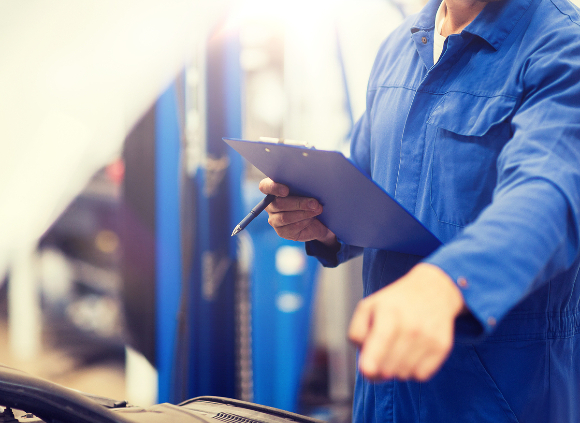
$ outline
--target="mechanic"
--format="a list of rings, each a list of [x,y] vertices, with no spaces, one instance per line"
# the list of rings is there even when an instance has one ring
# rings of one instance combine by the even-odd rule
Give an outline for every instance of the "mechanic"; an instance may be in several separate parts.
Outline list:
[[[349,336],[360,348],[353,411],[355,422],[579,422],[580,414],[580,284],[577,280],[580,264],[580,14],[567,0],[504,0],[488,2],[468,0],[431,0],[419,14],[410,17],[382,44],[369,79],[366,111],[353,129],[350,158],[445,243],[427,258],[380,250],[345,245],[315,217],[324,209],[316,200],[288,196],[288,188],[265,178],[260,184],[261,191],[279,196],[267,209],[269,221],[281,237],[306,242],[307,253],[314,256],[330,268],[364,252],[363,277],[365,299],[360,302],[351,321]]]

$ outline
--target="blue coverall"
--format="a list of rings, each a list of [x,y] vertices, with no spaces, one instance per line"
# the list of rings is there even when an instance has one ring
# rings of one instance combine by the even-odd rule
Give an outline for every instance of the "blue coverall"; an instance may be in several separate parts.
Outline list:
[[[369,80],[366,112],[354,128],[351,147],[351,158],[378,183],[445,243],[428,258],[364,248],[363,281],[366,296],[403,276],[419,260],[439,266],[458,284],[469,312],[457,318],[455,343],[450,357],[429,382],[391,381],[372,383],[357,375],[353,421],[371,423],[396,422],[465,422],[580,423],[580,203],[580,14],[567,0],[503,0],[489,3],[465,31],[448,37],[440,60],[433,64],[433,40],[435,15],[441,0],[431,0],[419,14],[410,17],[386,39],[379,52]],[[343,244],[336,256],[316,241],[306,243],[307,252],[332,267],[362,252],[361,248]]]

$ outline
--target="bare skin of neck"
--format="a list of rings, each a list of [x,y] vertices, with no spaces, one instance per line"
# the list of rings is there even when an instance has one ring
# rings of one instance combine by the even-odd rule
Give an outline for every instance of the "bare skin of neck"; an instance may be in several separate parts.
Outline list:
[[[458,34],[470,23],[471,23],[486,5],[487,3],[483,1],[473,0],[445,0],[447,11],[441,31],[441,36],[446,37],[452,34]]]

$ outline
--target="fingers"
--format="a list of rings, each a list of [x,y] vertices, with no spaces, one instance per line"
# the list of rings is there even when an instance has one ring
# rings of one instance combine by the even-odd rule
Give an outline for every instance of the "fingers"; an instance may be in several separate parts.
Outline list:
[[[318,215],[319,211],[290,211],[281,213],[268,211],[269,213],[268,223],[276,229],[281,229],[288,225],[287,230],[293,229],[301,230],[309,224],[311,219]]]
[[[359,358],[359,368],[363,375],[373,380],[378,378],[380,374],[380,365],[385,359],[384,354],[389,350],[384,348],[384,344],[389,343],[393,335],[392,331],[393,325],[382,325],[378,324],[374,321],[376,317],[375,302],[370,298],[360,302],[357,306],[350,324],[348,337],[351,341],[361,347],[361,352]]]
[[[316,239],[327,239],[331,233],[316,217],[322,213],[323,209],[322,205],[316,200],[311,198],[292,196],[288,196],[289,190],[287,186],[275,182],[268,178],[261,180],[259,187],[264,194],[272,194],[278,197],[265,209],[269,216],[268,222],[276,231],[279,236],[283,238],[298,241],[308,241]]]
[[[322,207],[318,201],[312,198],[300,197],[295,196],[287,197],[289,193],[289,188],[285,185],[274,182],[270,178],[266,178],[260,181],[259,188],[262,193],[276,195],[278,198],[267,207],[266,211],[270,213],[276,213],[280,212],[302,210],[307,211],[322,212]]]
[[[284,238],[299,241],[306,241],[324,236],[328,230],[325,226],[320,223],[315,217],[322,213],[322,207],[316,200],[300,197],[288,197],[286,198],[278,198],[265,209],[269,215],[268,223],[276,230],[278,235]]]
[[[427,381],[433,377],[441,365],[440,358],[436,355],[432,355],[425,357],[418,363],[417,367],[412,373],[413,378],[421,382]]]
[[[361,301],[357,307],[353,316],[349,330],[349,339],[361,347],[359,358],[359,368],[362,374],[371,380],[386,379],[393,377],[394,373],[392,369],[393,363],[392,354],[397,350],[393,348],[401,336],[400,327],[397,323],[397,317],[391,314],[392,310],[386,309],[379,309],[380,303],[372,296],[365,300]]]
[[[373,380],[393,378],[394,374],[392,367],[393,363],[392,356],[393,351],[392,348],[385,348],[385,346],[392,346],[397,342],[400,335],[400,328],[395,325],[383,325],[373,324],[368,336],[363,345],[359,360],[359,368],[364,375]]]
[[[269,178],[264,178],[266,179],[261,180],[259,184],[259,188],[262,193],[267,194],[272,194],[278,197],[284,197],[288,196],[289,192],[289,188],[282,184],[277,183],[273,181]]]
[[[448,344],[431,335],[422,336],[418,331],[413,335],[409,336],[409,332],[400,332],[398,337],[394,337],[391,342],[388,352],[383,352],[378,365],[378,370],[375,371],[375,376],[381,379],[396,378],[402,380],[414,379],[420,381],[425,381],[431,378],[441,365],[448,355],[451,342]]]
[[[322,207],[318,201],[312,198],[300,197],[292,196],[290,197],[282,198],[278,198],[273,202],[269,205],[267,211],[275,213],[289,211],[295,211],[299,210],[317,212],[319,215],[322,211]]]
[[[350,341],[359,346],[363,344],[371,328],[372,323],[373,303],[367,300],[363,300],[358,303],[350,323],[348,335]]]
[[[279,227],[273,226],[279,236],[286,239],[303,242],[325,237],[328,230],[320,221],[315,218],[310,218],[291,224]]]
[[[448,355],[450,348],[436,340],[431,342],[418,334],[415,339],[410,339],[408,332],[399,326],[393,325],[386,328],[372,328],[369,332],[368,336],[363,345],[359,358],[359,369],[364,376],[372,380],[382,380],[394,378],[402,380],[414,379],[420,381],[425,381],[433,376]]]

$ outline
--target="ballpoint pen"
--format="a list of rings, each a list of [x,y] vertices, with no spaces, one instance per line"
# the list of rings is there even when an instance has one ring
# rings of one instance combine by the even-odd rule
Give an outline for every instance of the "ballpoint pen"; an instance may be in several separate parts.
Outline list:
[[[259,202],[241,222],[236,226],[231,235],[232,236],[236,235],[241,231],[253,220],[272,202],[275,200],[276,196],[268,193],[264,199]]]

